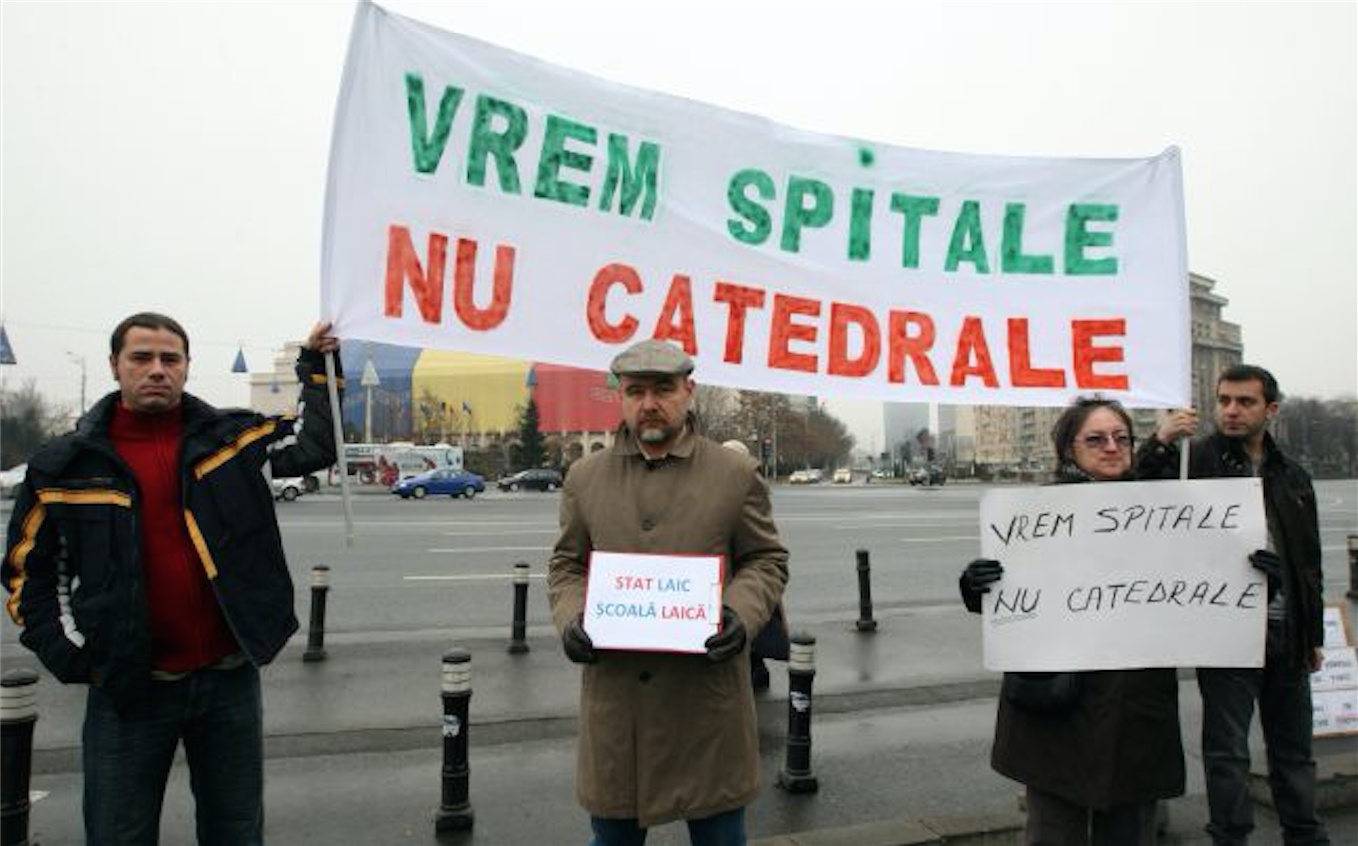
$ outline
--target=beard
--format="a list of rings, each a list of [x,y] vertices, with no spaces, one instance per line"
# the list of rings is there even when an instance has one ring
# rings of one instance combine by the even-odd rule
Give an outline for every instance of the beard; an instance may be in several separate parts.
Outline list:
[[[670,427],[660,423],[650,422],[639,424],[637,436],[641,442],[649,444],[663,443],[672,437],[674,430]]]

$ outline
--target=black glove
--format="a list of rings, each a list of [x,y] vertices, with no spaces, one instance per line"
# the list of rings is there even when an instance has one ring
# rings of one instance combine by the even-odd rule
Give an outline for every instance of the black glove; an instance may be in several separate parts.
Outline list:
[[[594,649],[592,641],[583,628],[582,616],[577,616],[566,628],[562,636],[564,652],[573,663],[587,664],[596,663],[598,656]]]
[[[990,590],[989,585],[999,580],[1003,574],[1003,568],[999,561],[988,559],[976,559],[966,566],[959,580],[959,589],[967,610],[973,613],[980,613],[982,604],[981,596]]]
[[[745,628],[738,614],[728,606],[723,605],[719,631],[705,641],[708,659],[714,663],[726,660],[739,653],[743,648],[747,637]]]
[[[1280,589],[1282,576],[1282,561],[1277,554],[1269,550],[1263,549],[1255,551],[1248,557],[1254,568],[1265,574],[1267,581],[1267,592],[1269,601],[1272,601]]]

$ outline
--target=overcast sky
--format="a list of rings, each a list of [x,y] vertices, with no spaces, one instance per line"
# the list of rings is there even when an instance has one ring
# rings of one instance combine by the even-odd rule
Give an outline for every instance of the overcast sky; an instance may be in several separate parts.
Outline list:
[[[758,114],[801,128],[907,146],[960,152],[1142,158],[1177,144],[1183,152],[1190,268],[1218,282],[1227,318],[1242,325],[1247,359],[1272,368],[1288,393],[1330,396],[1358,391],[1358,89],[1355,3],[1054,3],[654,2],[496,2],[384,3],[391,10],[606,78]],[[264,370],[282,341],[302,337],[318,315],[320,230],[330,131],[353,7],[351,3],[4,3],[0,7],[0,153],[2,280],[0,311],[20,364],[2,369],[7,384],[32,377],[58,401],[77,403],[81,355],[87,363],[90,401],[112,387],[106,363],[108,330],[124,315],[146,309],[168,312],[184,322],[194,342],[190,389],[215,403],[244,404],[246,377],[228,372],[240,344],[252,369]],[[866,447],[881,427],[872,406],[835,403]]]

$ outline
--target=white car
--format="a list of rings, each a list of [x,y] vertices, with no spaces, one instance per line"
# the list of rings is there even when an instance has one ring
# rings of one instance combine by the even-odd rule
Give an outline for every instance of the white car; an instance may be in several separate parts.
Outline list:
[[[291,477],[287,478],[274,478],[270,480],[275,500],[290,502],[295,500],[306,492],[306,479],[302,477]]]
[[[26,476],[27,464],[25,463],[0,472],[0,497],[7,498],[15,496],[18,488],[22,483]]]

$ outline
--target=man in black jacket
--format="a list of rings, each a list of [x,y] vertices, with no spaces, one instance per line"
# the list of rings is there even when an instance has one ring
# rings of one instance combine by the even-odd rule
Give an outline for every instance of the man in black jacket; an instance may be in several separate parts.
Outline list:
[[[119,389],[100,400],[70,433],[52,441],[32,457],[11,518],[3,570],[10,616],[23,628],[21,639],[60,681],[90,685],[82,738],[86,838],[91,845],[156,843],[164,788],[176,749],[182,739],[196,802],[198,842],[234,846],[263,842],[262,712],[258,667],[271,661],[297,627],[293,595],[265,466],[278,476],[301,475],[333,464],[335,449],[323,355],[339,348],[326,323],[314,327],[298,360],[303,418],[268,418],[247,410],[219,410],[183,391],[189,368],[189,339],[180,324],[165,315],[141,312],[122,321],[112,333],[110,365]]]
[[[1328,844],[1327,833],[1314,808],[1315,764],[1312,755],[1312,714],[1310,674],[1320,667],[1323,638],[1323,580],[1315,495],[1308,473],[1281,452],[1266,429],[1277,413],[1280,397],[1277,381],[1266,369],[1240,364],[1224,371],[1217,381],[1216,433],[1192,441],[1189,457],[1191,478],[1255,476],[1262,479],[1272,570],[1264,668],[1200,668],[1197,673],[1203,704],[1202,748],[1210,814],[1207,830],[1216,844],[1244,844],[1254,827],[1247,783],[1249,768],[1249,730],[1257,699],[1267,752],[1270,785],[1286,844]],[[1172,412],[1138,454],[1137,471],[1142,478],[1177,478],[1179,462],[1178,438],[1195,432],[1198,417],[1192,410]]]

